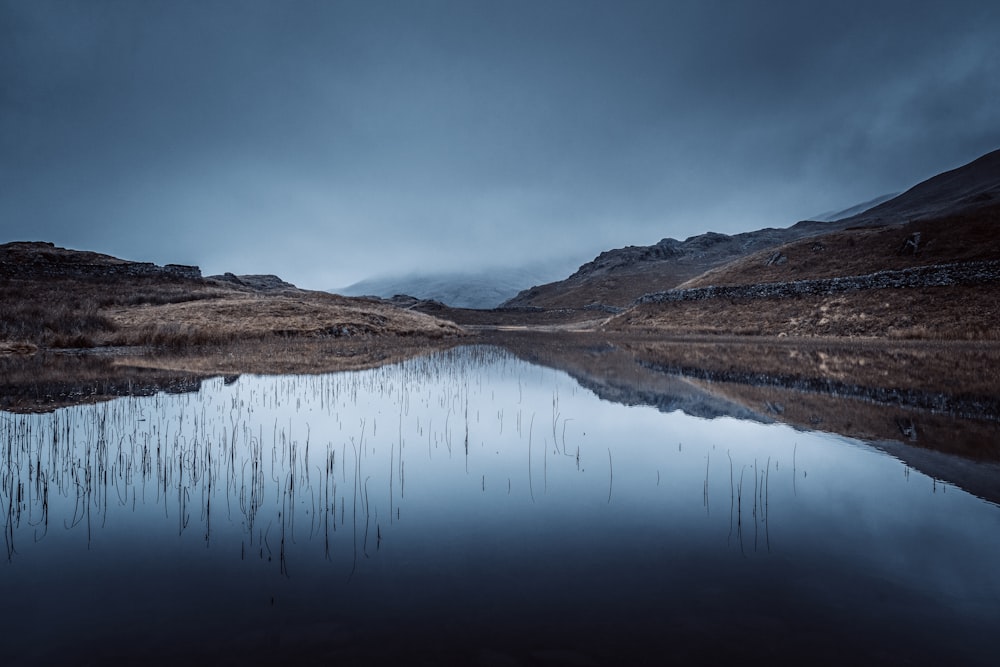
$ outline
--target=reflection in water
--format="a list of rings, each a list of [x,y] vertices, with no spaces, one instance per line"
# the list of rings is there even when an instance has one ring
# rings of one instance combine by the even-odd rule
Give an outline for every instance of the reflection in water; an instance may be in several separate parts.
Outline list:
[[[130,397],[38,415],[0,414],[0,491],[7,562],[0,577],[6,606],[2,617],[15,663],[60,662],[78,654],[116,662],[136,657],[173,662],[193,650],[224,660],[260,661],[303,656],[366,662],[416,655],[472,664],[601,663],[668,655],[683,663],[807,651],[811,662],[838,661],[856,653],[885,662],[959,654],[966,663],[988,663],[984,632],[997,618],[1000,509],[851,439],[727,417],[706,419],[601,401],[562,372],[531,365],[493,347],[469,347],[368,371],[314,376],[251,376],[203,381],[199,393]]]
[[[681,410],[690,415],[708,418],[727,416],[764,423],[782,422],[807,430],[821,430],[867,441],[930,476],[956,485],[994,503],[1000,503],[1000,377],[991,371],[1000,363],[1000,346],[932,343],[858,344],[821,341],[635,342],[627,339],[611,346],[585,337],[507,337],[497,341],[522,359],[568,372],[577,381],[603,399],[630,405],[651,405],[665,412]]]

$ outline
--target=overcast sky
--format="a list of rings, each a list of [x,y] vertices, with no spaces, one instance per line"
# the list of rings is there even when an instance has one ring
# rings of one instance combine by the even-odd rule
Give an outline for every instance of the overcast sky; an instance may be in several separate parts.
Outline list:
[[[199,264],[205,273],[275,273],[303,287],[330,288],[381,274],[515,265],[552,258],[581,264],[603,249],[717,231],[730,233],[777,226],[893,192],[1000,147],[1000,4],[995,0],[901,1],[527,1],[292,2],[177,0],[68,1],[0,0],[0,241],[38,240],[145,261]]]

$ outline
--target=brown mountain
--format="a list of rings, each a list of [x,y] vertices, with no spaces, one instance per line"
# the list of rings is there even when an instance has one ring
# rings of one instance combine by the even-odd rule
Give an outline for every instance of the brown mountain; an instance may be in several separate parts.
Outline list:
[[[899,226],[914,222],[938,219],[956,220],[958,216],[992,208],[1000,202],[1000,150],[990,153],[966,165],[928,179],[896,197],[854,216],[834,222],[803,221],[784,229],[771,228],[729,236],[711,232],[679,241],[669,238],[650,246],[631,246],[604,252],[565,280],[529,288],[505,303],[505,307],[579,308],[595,303],[625,308],[642,295],[672,289],[705,273],[741,259],[791,243],[860,227]],[[967,242],[956,235],[958,246]],[[783,262],[777,255],[772,264]]]

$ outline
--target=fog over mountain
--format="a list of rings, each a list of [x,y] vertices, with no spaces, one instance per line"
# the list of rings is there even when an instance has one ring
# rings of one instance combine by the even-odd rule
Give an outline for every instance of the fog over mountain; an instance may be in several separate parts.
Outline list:
[[[329,291],[349,296],[374,296],[389,298],[398,295],[408,295],[419,299],[439,301],[453,307],[489,309],[498,306],[528,287],[557,280],[575,270],[577,264],[564,260],[540,264],[503,269],[463,272],[442,272],[367,279],[346,287]]]
[[[825,222],[830,222],[844,219],[865,211],[874,207],[901,194],[897,192],[883,195],[861,203],[839,210],[828,211],[824,213],[808,217],[809,220]]]
[[[730,234],[776,226],[901,189],[1000,147],[1000,5],[992,0],[850,0],[834,3],[550,0],[281,2],[277,0],[104,0],[100,2],[0,0],[0,241],[42,240],[141,261],[200,265],[207,274],[274,274],[303,287],[323,289],[386,274],[477,272],[483,266],[520,266],[570,256],[580,265],[604,249],[715,232]]]
[[[869,227],[901,226],[919,220],[939,220],[939,225],[960,224],[958,220],[942,221],[945,217],[965,214],[988,220],[1000,200],[1000,152],[998,148],[958,168],[941,173],[914,185],[902,193],[872,206],[870,202],[831,215],[831,221],[805,220],[788,227],[763,229],[732,235],[711,232],[679,240],[668,237],[650,246],[629,246],[606,250],[565,279],[525,290],[502,305],[510,307],[580,308],[592,303],[624,307],[644,294],[672,289],[717,268],[727,266],[755,253],[797,240],[830,234],[834,232]],[[951,241],[967,251],[982,246],[981,230],[958,235]],[[766,265],[784,262],[781,252],[760,262]],[[845,268],[847,256],[839,256],[838,266]]]

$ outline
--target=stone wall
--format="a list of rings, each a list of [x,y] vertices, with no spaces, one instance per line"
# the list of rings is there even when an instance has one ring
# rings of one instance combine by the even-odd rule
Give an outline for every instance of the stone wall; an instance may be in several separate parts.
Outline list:
[[[636,300],[636,304],[659,303],[681,301],[693,301],[718,298],[736,300],[786,298],[804,295],[823,295],[862,290],[894,288],[918,288],[960,285],[976,285],[1000,282],[1000,260],[990,260],[915,267],[899,270],[887,270],[865,275],[731,286],[713,286],[685,289],[676,289],[645,295]]]
[[[42,278],[111,279],[151,277],[174,279],[201,279],[200,267],[174,264],[159,266],[152,263],[126,262],[119,264],[93,264],[62,262],[0,262],[0,277],[37,279]]]

